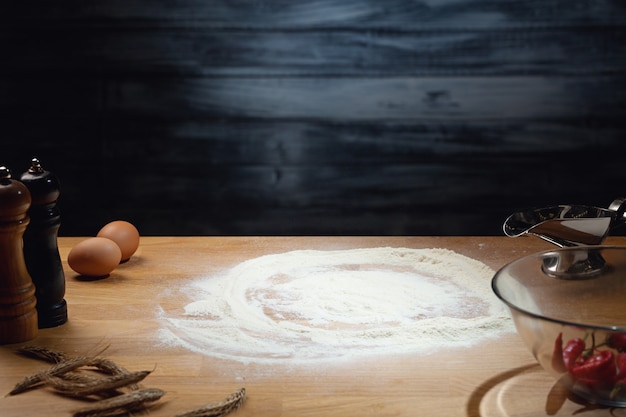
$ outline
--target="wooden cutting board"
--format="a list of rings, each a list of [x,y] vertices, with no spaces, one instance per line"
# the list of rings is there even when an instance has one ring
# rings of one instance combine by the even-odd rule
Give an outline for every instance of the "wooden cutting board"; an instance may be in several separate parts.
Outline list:
[[[176,290],[193,279],[221,273],[250,258],[298,249],[341,249],[390,246],[416,248],[447,248],[483,262],[495,270],[515,259],[553,246],[534,238],[478,237],[143,237],[138,251],[130,261],[121,265],[105,280],[82,281],[67,265],[67,253],[82,237],[58,239],[66,275],[69,322],[56,328],[40,330],[37,338],[25,344],[50,347],[74,355],[93,354],[106,347],[103,355],[132,370],[153,370],[142,385],[164,389],[167,395],[149,412],[150,416],[171,416],[203,404],[222,400],[240,387],[246,388],[248,398],[244,406],[235,413],[240,416],[505,416],[569,415],[587,408],[586,416],[610,416],[612,410],[590,406],[569,395],[542,370],[514,332],[469,348],[445,349],[434,354],[405,356],[395,355],[315,366],[265,365],[224,360],[161,343],[158,335],[163,323],[159,320],[159,309],[181,309],[187,302]],[[77,400],[58,396],[48,389],[39,389],[9,397],[0,397],[0,413],[3,417],[52,415],[65,416],[85,404]],[[0,346],[0,393],[7,393],[25,375],[47,367],[45,363],[14,354],[17,345]],[[626,238],[612,238],[609,243],[626,244]]]

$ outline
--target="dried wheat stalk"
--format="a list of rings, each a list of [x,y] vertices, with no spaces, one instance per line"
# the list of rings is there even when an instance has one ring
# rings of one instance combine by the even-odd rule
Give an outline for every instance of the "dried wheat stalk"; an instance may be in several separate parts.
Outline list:
[[[17,352],[25,356],[46,361],[52,363],[60,363],[70,359],[64,352],[56,351],[46,347],[41,347],[29,345],[28,346],[24,346],[18,349]]]
[[[100,357],[95,357],[87,366],[93,366],[98,370],[109,375],[124,374],[128,373],[128,370],[122,367],[111,360],[106,358]]]
[[[18,353],[55,364],[51,368],[31,374],[18,383],[8,395],[14,395],[25,391],[39,384],[46,383],[62,394],[75,397],[88,397],[95,394],[108,397],[95,402],[89,406],[75,411],[73,417],[110,417],[130,414],[134,411],[146,408],[150,404],[160,399],[166,392],[156,388],[139,389],[138,383],[151,373],[151,371],[130,372],[109,359],[100,357],[70,357],[64,353],[43,347],[25,346],[18,349]],[[241,388],[222,401],[205,405],[195,409],[179,414],[173,417],[218,417],[223,416],[242,406],[246,398],[245,388]],[[102,377],[76,372],[80,367],[90,367],[109,376]],[[131,389],[130,393],[120,394],[119,388]]]
[[[78,381],[73,381],[52,376],[46,376],[45,381],[57,391],[65,395],[75,397],[83,397],[104,392],[109,392],[116,389],[126,387],[132,384],[136,384],[141,381],[153,371],[138,371],[99,378],[91,378]]]
[[[96,384],[96,381],[100,381],[103,377],[96,375],[88,374],[80,372],[71,372],[58,376],[58,378],[71,382],[92,383]],[[110,390],[98,392],[98,396],[102,398],[108,398],[122,394],[121,390],[115,389]],[[124,387],[131,390],[135,390],[128,387]],[[132,386],[137,386],[136,384],[132,384]]]
[[[74,417],[103,417],[114,416],[122,414],[126,414],[146,407],[150,403],[154,402],[160,399],[165,393],[164,391],[156,388],[145,388],[127,394],[121,395],[108,399],[98,401],[87,407],[76,410],[73,414]]]
[[[102,378],[101,376],[72,371],[58,376],[60,379],[71,382],[89,383],[90,382],[100,381]]]
[[[173,417],[218,417],[223,416],[243,405],[246,397],[246,393],[245,388],[241,388],[232,394],[224,401],[215,403],[208,404],[199,408],[182,413]]]
[[[128,370],[109,359],[101,357],[96,357],[87,365],[95,367],[99,371],[111,375],[118,375],[127,374],[130,372]],[[132,383],[127,386],[131,390],[135,390],[139,389],[139,385]]]
[[[76,357],[55,365],[45,370],[39,371],[27,376],[21,381],[17,383],[13,389],[8,395],[15,395],[24,392],[45,381],[47,378],[54,377],[73,371],[88,363],[92,359],[87,357]]]
[[[53,363],[59,363],[67,361],[72,357],[63,352],[54,350],[50,348],[27,345],[18,349],[17,352],[23,355]],[[94,357],[86,366],[90,366],[96,368],[96,370],[109,375],[129,374],[128,370],[107,358],[101,357]],[[127,388],[134,390],[140,387],[136,384],[132,384]],[[71,377],[75,379],[79,377],[73,376]]]

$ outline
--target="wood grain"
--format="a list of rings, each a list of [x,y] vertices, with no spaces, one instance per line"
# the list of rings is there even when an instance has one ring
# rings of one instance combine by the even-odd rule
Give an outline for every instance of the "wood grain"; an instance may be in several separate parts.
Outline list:
[[[545,415],[566,416],[585,408],[588,416],[610,416],[612,410],[586,406],[560,389],[540,368],[515,334],[508,334],[470,349],[445,349],[435,355],[380,357],[373,361],[355,361],[312,367],[268,366],[224,361],[159,343],[159,306],[170,309],[183,307],[185,301],[176,290],[195,278],[219,274],[250,258],[297,249],[341,249],[388,246],[421,248],[444,247],[479,260],[496,269],[519,257],[552,247],[538,239],[527,238],[479,237],[144,237],[136,255],[105,279],[94,281],[80,280],[67,266],[67,253],[83,237],[60,238],[60,250],[66,273],[69,322],[59,327],[42,330],[32,344],[58,349],[73,355],[95,353],[108,346],[105,355],[132,371],[154,369],[143,385],[165,389],[163,404],[149,412],[154,416],[169,416],[197,405],[221,400],[243,385],[247,389],[248,401],[235,415],[292,416],[412,416],[416,415],[443,416]],[[76,400],[57,396],[44,388],[15,396],[0,398],[2,416],[36,416],[44,414],[63,416],[84,405]],[[0,346],[0,392],[7,393],[22,377],[48,365],[14,354],[20,344]],[[624,238],[611,238],[610,243],[625,244]]]
[[[504,1],[462,0],[453,2],[417,1],[326,0],[243,2],[195,0],[142,2],[110,1],[51,3],[32,0],[0,7],[0,41],[3,63],[0,69],[0,119],[3,127],[2,162],[19,173],[35,155],[62,180],[62,236],[92,234],[107,221],[126,217],[147,234],[223,235],[328,234],[499,235],[501,222],[514,210],[535,206],[570,203],[606,206],[620,194],[626,179],[623,168],[626,54],[626,9],[619,1]]]

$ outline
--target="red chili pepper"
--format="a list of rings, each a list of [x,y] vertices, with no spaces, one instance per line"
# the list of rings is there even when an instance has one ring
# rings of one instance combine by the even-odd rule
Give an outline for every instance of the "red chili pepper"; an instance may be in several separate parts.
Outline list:
[[[571,370],[575,366],[577,361],[581,356],[585,348],[585,343],[583,339],[579,338],[575,338],[568,341],[566,345],[562,351],[564,364],[566,369]]]
[[[554,343],[554,347],[553,351],[551,364],[553,369],[557,372],[562,373],[568,371],[564,363],[563,357],[562,338],[562,333],[559,333]]]
[[[597,352],[581,361],[571,368],[570,373],[575,380],[585,384],[593,389],[612,387],[615,382],[617,374],[614,352],[607,350],[597,351]]]
[[[617,350],[620,352],[626,352],[626,333],[612,333],[607,339],[607,345],[612,348]]]

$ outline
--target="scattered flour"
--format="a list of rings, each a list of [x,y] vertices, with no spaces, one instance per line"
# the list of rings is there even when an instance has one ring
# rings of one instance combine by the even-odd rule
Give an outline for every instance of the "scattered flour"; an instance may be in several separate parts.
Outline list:
[[[209,277],[191,283],[186,289],[193,301],[184,307],[184,313],[163,313],[165,325],[161,332],[163,342],[176,344],[207,355],[244,362],[271,363],[285,362],[302,363],[379,354],[399,354],[431,351],[445,347],[463,347],[513,330],[508,312],[491,291],[490,284],[494,271],[478,261],[445,249],[368,248],[363,249],[328,251],[302,250],[264,256],[243,262],[222,276]]]

